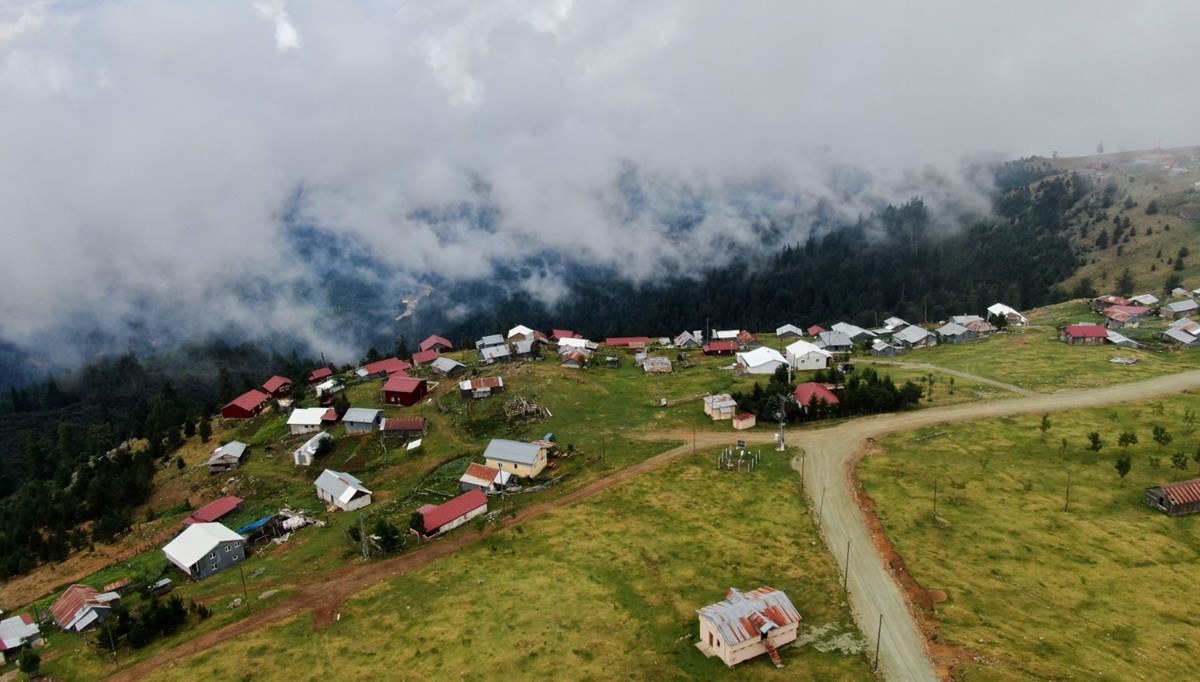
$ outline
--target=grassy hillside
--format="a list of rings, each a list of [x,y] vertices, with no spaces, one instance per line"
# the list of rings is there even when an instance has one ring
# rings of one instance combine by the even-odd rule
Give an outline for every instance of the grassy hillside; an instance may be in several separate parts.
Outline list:
[[[1140,503],[1146,486],[1196,476],[1197,462],[1188,458],[1185,470],[1173,469],[1170,456],[1178,451],[1190,457],[1200,446],[1193,396],[1184,395],[1153,403],[1051,415],[1050,428],[1043,438],[1038,415],[939,427],[920,432],[895,434],[882,440],[880,454],[863,460],[858,473],[886,531],[914,578],[926,588],[945,591],[949,599],[936,607],[942,640],[968,649],[976,656],[963,673],[965,680],[1066,679],[1139,679],[1151,667],[1159,677],[1189,678],[1200,648],[1193,634],[1200,623],[1191,605],[1200,540],[1197,517],[1172,519]],[[1129,448],[1133,469],[1123,484],[1115,469],[1120,432],[1135,432],[1140,442]],[[1174,438],[1162,448],[1150,437],[1153,424],[1164,425]],[[1099,432],[1106,444],[1098,453],[1088,449],[1088,432]],[[938,485],[937,517],[933,512],[934,484]],[[1070,477],[1070,511],[1063,511]],[[919,441],[932,431],[946,434]]]

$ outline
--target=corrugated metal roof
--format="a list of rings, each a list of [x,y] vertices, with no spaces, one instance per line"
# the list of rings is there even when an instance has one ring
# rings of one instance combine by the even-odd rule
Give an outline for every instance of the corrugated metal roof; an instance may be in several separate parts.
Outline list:
[[[439,372],[448,373],[452,371],[457,367],[466,367],[465,365],[451,358],[445,357],[440,357],[432,363],[432,367]]]
[[[534,444],[504,439],[493,439],[489,444],[484,453],[485,458],[527,465],[533,465],[536,461],[541,448]]]
[[[312,382],[331,376],[333,373],[331,368],[327,367],[321,367],[323,368],[318,368],[311,371],[308,377],[309,381]]]
[[[462,476],[459,480],[463,483],[485,487],[491,486],[502,472],[498,469],[481,464],[475,463],[470,463]]]
[[[961,324],[954,322],[949,322],[936,330],[939,335],[946,336],[959,336],[965,334],[969,331],[966,327]]]
[[[738,361],[742,362],[748,367],[756,367],[770,363],[775,362],[783,364],[787,363],[786,358],[776,350],[768,347],[760,347],[753,350],[737,354]]]
[[[264,383],[263,388],[269,393],[273,394],[285,386],[289,385],[293,382],[288,378],[276,375],[271,377],[268,381]]]
[[[327,493],[335,499],[341,502],[346,503],[353,499],[356,493],[371,494],[371,491],[366,488],[359,479],[347,473],[325,469],[315,482],[316,487]]]
[[[0,621],[0,651],[15,649],[23,645],[27,640],[36,638],[40,634],[40,630],[29,614],[21,614]]]
[[[60,626],[66,628],[77,616],[79,611],[86,606],[95,606],[104,604],[98,598],[98,591],[91,587],[80,584],[75,584],[70,586],[58,600],[52,605],[51,610],[55,620]]]
[[[785,593],[770,587],[762,587],[746,594],[731,587],[724,600],[698,610],[698,614],[712,622],[720,634],[726,647],[734,646],[752,639],[760,639],[762,635],[776,628],[799,622],[802,618]]]
[[[322,407],[312,407],[310,408],[295,408],[286,422],[290,426],[320,426],[329,409]]]
[[[824,400],[827,404],[834,405],[839,403],[838,397],[829,389],[824,384],[812,382],[798,384],[794,392],[794,396],[798,404],[805,406],[809,405],[814,396],[819,400]]]
[[[424,431],[426,424],[426,420],[422,417],[417,417],[413,418],[384,418],[381,430],[386,431]]]
[[[219,523],[195,523],[187,528],[163,548],[163,552],[178,565],[185,567],[190,567],[223,542],[230,541],[244,541],[242,537],[230,529]]]
[[[929,331],[916,325],[911,325],[894,334],[893,338],[902,342],[911,344],[918,343],[924,340],[930,335]]]
[[[1104,326],[1092,324],[1074,324],[1066,327],[1065,333],[1072,338],[1103,338],[1107,336],[1108,331]]]
[[[379,418],[383,411],[377,409],[353,407],[347,410],[342,419],[343,422],[358,423],[366,424],[367,423],[374,424]]]
[[[498,345],[494,346],[483,347],[480,351],[482,358],[486,360],[492,360],[510,356],[511,352],[507,345]]]
[[[240,460],[243,456],[248,446],[240,441],[232,441],[216,449],[208,461],[210,463],[215,462],[225,457],[229,457]]]
[[[418,510],[422,515],[426,532],[432,532],[455,519],[479,508],[487,506],[487,496],[480,490],[476,489],[458,496],[441,505],[432,508],[422,507],[424,511]]]
[[[1200,305],[1194,300],[1187,300],[1168,304],[1165,307],[1174,313],[1189,312],[1200,308]]]
[[[836,331],[823,331],[817,334],[818,341],[818,345],[822,347],[844,347],[853,345],[851,338],[843,332],[834,330]]]
[[[439,345],[446,347],[448,350],[453,348],[453,344],[448,340],[443,337],[436,335],[432,335],[420,343],[420,350],[427,351]]]
[[[832,326],[831,331],[840,332],[852,339],[862,336],[876,336],[873,332],[849,323],[839,322]]]
[[[1163,491],[1174,505],[1186,504],[1190,504],[1200,502],[1200,478],[1190,480],[1167,484],[1161,486]]]
[[[234,511],[240,505],[245,501],[235,496],[225,496],[205,505],[191,514],[184,522],[189,525],[216,521]]]
[[[261,391],[255,390],[251,390],[239,396],[228,403],[225,407],[236,406],[248,411],[253,411],[257,409],[264,403],[270,400],[270,396]]]
[[[398,372],[404,372],[411,368],[411,364],[396,357],[393,357],[363,365],[360,371],[360,375],[364,369],[366,375],[385,374],[392,374]]]
[[[460,390],[474,390],[486,388],[502,388],[504,384],[503,378],[498,376],[492,377],[481,377],[469,380],[464,380],[459,383]]]
[[[411,393],[418,391],[420,386],[426,383],[423,379],[393,375],[391,375],[383,387],[383,391],[388,392]]]
[[[435,350],[415,352],[412,356],[412,360],[414,364],[422,365],[431,363],[440,357],[439,351]]]
[[[786,352],[792,356],[798,358],[813,353],[819,354],[832,359],[832,354],[825,350],[810,342],[802,340],[797,340],[785,348]]]

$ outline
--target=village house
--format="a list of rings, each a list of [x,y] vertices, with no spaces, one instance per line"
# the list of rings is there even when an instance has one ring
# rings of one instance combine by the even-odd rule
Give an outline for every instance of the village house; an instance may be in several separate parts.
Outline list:
[[[836,394],[825,384],[814,382],[807,382],[796,385],[793,396],[798,405],[806,410],[812,405],[822,403],[833,406],[839,404],[839,400]]]
[[[685,349],[699,348],[703,346],[701,335],[697,332],[684,331],[673,339],[673,344],[676,348]]]
[[[41,646],[45,643],[38,625],[29,614],[27,613],[0,620],[0,663],[18,657],[24,648],[31,648]]]
[[[1102,325],[1080,323],[1066,326],[1060,333],[1060,340],[1071,345],[1103,345],[1107,336],[1107,329]]]
[[[738,430],[743,430],[751,428],[756,425],[756,416],[751,413],[739,413],[734,416],[732,422],[734,428]]]
[[[368,506],[371,502],[371,491],[366,488],[359,479],[347,473],[325,469],[314,483],[318,497],[324,502],[342,511],[351,511]]]
[[[191,525],[161,550],[169,561],[194,580],[202,580],[245,559],[244,548],[244,538],[220,523],[197,523]]]
[[[464,492],[474,490],[481,490],[485,492],[506,490],[513,473],[476,463],[470,463],[462,476],[459,480],[461,488]]]
[[[737,371],[742,374],[757,375],[771,375],[780,367],[788,367],[788,359],[774,349],[761,346],[747,352],[737,353]]]
[[[480,377],[459,382],[460,396],[461,400],[475,400],[488,398],[503,392],[505,388],[503,377],[497,376],[491,377]]]
[[[239,396],[225,405],[221,411],[222,417],[230,419],[249,419],[255,417],[263,411],[270,399],[269,395],[261,391],[251,390]]]
[[[298,448],[293,453],[294,466],[310,466],[316,458],[318,451],[323,443],[328,442],[332,443],[334,439],[331,434],[324,432],[320,432]]]
[[[321,367],[311,371],[308,376],[308,382],[311,384],[315,384],[330,378],[333,374],[332,368],[326,367]]]
[[[416,510],[411,529],[413,533],[423,538],[432,538],[458,527],[487,512],[487,496],[479,490],[470,490],[440,505],[424,505]]]
[[[420,351],[412,355],[412,364],[415,366],[430,365],[440,357],[440,355],[437,350],[430,350],[428,351]]]
[[[812,325],[806,330],[809,336],[813,337],[817,337],[820,333],[828,331],[827,329],[820,325]]]
[[[790,324],[786,324],[777,328],[775,332],[777,338],[783,339],[790,338],[799,338],[803,336],[803,331],[797,326]]]
[[[644,372],[648,374],[669,373],[673,372],[673,366],[671,361],[668,357],[655,356],[651,357],[645,357],[641,362]]]
[[[975,333],[977,338],[986,338],[998,330],[992,323],[985,320],[979,320],[977,321],[970,321],[962,326]]]
[[[335,422],[337,418],[336,412],[331,408],[317,407],[299,408],[294,409],[287,420],[287,424],[292,435],[297,435],[319,431],[326,422]]]
[[[755,335],[748,331],[743,330],[738,333],[737,340],[740,347],[744,349],[752,349],[760,347],[762,345],[759,339]]]
[[[210,474],[219,473],[234,470],[240,467],[244,461],[248,448],[246,444],[239,441],[232,441],[217,448],[207,462],[207,466]]]
[[[705,355],[730,356],[740,349],[736,341],[712,341],[702,347]]]
[[[512,359],[520,361],[528,361],[541,359],[537,341],[533,339],[520,339],[512,343]]]
[[[314,389],[315,395],[318,399],[327,399],[338,393],[343,391],[345,387],[337,378],[330,378],[316,385]]]
[[[453,344],[448,340],[443,337],[436,335],[432,335],[423,340],[419,345],[420,351],[428,351],[432,350],[441,353],[453,350]]]
[[[916,325],[911,325],[893,335],[892,340],[893,345],[909,350],[917,348],[932,347],[937,345],[937,339],[932,333],[925,329]]]
[[[651,342],[649,337],[611,337],[606,339],[604,345],[615,348],[619,347],[635,349],[644,349],[648,347]]]
[[[553,329],[549,339],[550,341],[558,343],[567,339],[578,339],[583,338],[578,334],[570,330],[558,329]]]
[[[440,357],[433,362],[431,366],[434,373],[447,378],[455,378],[464,374],[467,370],[467,366],[451,358],[445,357]]]
[[[536,333],[533,329],[523,325],[517,325],[508,331],[507,336],[507,341],[524,340],[534,340],[536,337]]]
[[[356,377],[361,381],[378,378],[388,377],[399,373],[400,374],[406,375],[407,371],[412,368],[411,364],[396,357],[391,357],[385,359],[370,363],[358,368],[355,372]]]
[[[715,421],[719,420],[732,419],[736,413],[737,407],[736,401],[728,394],[709,395],[703,398],[704,409],[704,413],[709,416]]]
[[[1131,302],[1141,306],[1145,306],[1150,307],[1156,305],[1160,300],[1155,294],[1143,294],[1130,298]]]
[[[821,370],[829,367],[833,361],[833,356],[831,352],[805,340],[798,340],[788,345],[785,351],[787,364],[797,371]]]
[[[538,444],[502,439],[493,439],[488,446],[483,454],[486,466],[510,472],[518,477],[529,478],[537,476],[546,467],[548,454],[547,448]]]
[[[215,522],[233,513],[241,510],[244,503],[244,499],[234,496],[224,496],[205,505],[192,513],[181,523],[186,526]]]
[[[1160,307],[1159,312],[1160,316],[1166,319],[1173,319],[1180,316],[1192,314],[1196,312],[1200,307],[1200,303],[1191,299],[1179,301]]]
[[[909,323],[901,318],[893,316],[885,319],[884,322],[884,328],[889,335],[899,331],[905,327],[909,326]]]
[[[389,378],[383,387],[385,403],[393,405],[411,406],[416,404],[428,394],[428,383],[423,379],[395,375]]]
[[[50,608],[54,621],[62,630],[75,633],[83,632],[103,622],[120,601],[120,596],[114,592],[99,593],[96,589],[80,584],[72,584]]]
[[[1131,348],[1138,348],[1141,344],[1138,343],[1114,330],[1108,330],[1106,338],[1107,342],[1117,346]]]
[[[578,369],[589,367],[591,352],[583,348],[575,348],[565,347],[560,350],[560,366],[565,368]]]
[[[831,331],[840,332],[848,337],[852,343],[861,340],[871,339],[877,336],[874,332],[870,331],[849,323],[839,322],[831,326]]]
[[[264,391],[272,397],[277,398],[287,397],[292,387],[292,381],[285,377],[275,375],[266,381],[263,386]]]
[[[966,314],[962,315],[955,315],[951,316],[949,322],[965,327],[970,323],[983,321],[983,318],[977,315],[971,314]]]
[[[418,438],[424,435],[427,429],[427,421],[423,416],[413,418],[386,418],[382,420],[381,431],[383,436],[393,438]]]
[[[1200,513],[1200,479],[1190,480],[1150,487],[1146,491],[1144,499],[1145,504],[1156,508],[1173,517]]]
[[[1176,287],[1171,290],[1170,295],[1171,296],[1179,298],[1186,297],[1191,297],[1195,294],[1193,292],[1185,288],[1181,287]]]
[[[853,343],[850,337],[845,333],[838,331],[821,331],[816,336],[815,345],[820,348],[832,353],[847,353],[853,351]]]
[[[1180,344],[1186,347],[1191,347],[1200,343],[1200,324],[1189,318],[1180,318],[1171,323],[1164,331],[1160,333],[1160,337],[1164,340]]]
[[[1106,295],[1098,296],[1092,299],[1090,307],[1093,312],[1100,313],[1107,308],[1114,305],[1126,306],[1131,304],[1130,300],[1120,296],[1111,295]]]
[[[977,338],[976,333],[959,323],[953,322],[949,322],[936,330],[937,336],[942,343],[957,344]]]
[[[376,409],[352,407],[343,415],[342,421],[348,434],[373,433],[378,425],[383,413],[381,410]]]
[[[479,349],[480,360],[485,364],[493,364],[499,362],[509,362],[513,359],[511,350],[507,344],[486,346]]]
[[[742,330],[735,329],[731,330],[712,330],[711,332],[710,339],[714,339],[720,341],[736,341]]]
[[[708,657],[716,656],[730,667],[765,653],[778,668],[783,666],[778,649],[796,640],[801,616],[784,592],[765,586],[747,593],[731,587],[726,594],[726,599],[698,610],[700,639],[695,645]]]
[[[485,335],[474,343],[477,350],[481,350],[485,348],[497,346],[503,346],[507,343],[505,338],[498,334],[493,334],[489,335]]]
[[[871,354],[875,357],[894,357],[899,354],[899,349],[890,343],[881,339],[876,339],[872,342],[871,349]]]

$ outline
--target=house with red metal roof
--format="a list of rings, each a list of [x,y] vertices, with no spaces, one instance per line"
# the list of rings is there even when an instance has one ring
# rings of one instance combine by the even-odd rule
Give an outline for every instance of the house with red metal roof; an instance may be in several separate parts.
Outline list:
[[[828,330],[820,325],[812,325],[806,330],[809,335],[814,337],[821,333],[828,331]]]
[[[1065,327],[1060,334],[1060,340],[1071,345],[1102,345],[1108,337],[1108,331],[1104,326],[1095,324],[1073,324]]]
[[[477,463],[470,463],[460,479],[461,489],[465,492],[473,490],[494,491],[504,490],[507,486],[513,475],[512,473]]]
[[[407,370],[411,368],[411,364],[395,357],[391,357],[378,361],[366,364],[355,371],[356,375],[360,380],[364,380],[372,378],[380,378],[393,375],[399,373],[406,375]]]
[[[459,382],[460,397],[463,401],[482,399],[504,392],[505,388],[503,377],[497,376],[479,377]]]
[[[549,339],[550,341],[557,342],[563,339],[580,339],[582,336],[570,330],[557,329],[553,329]]]
[[[425,380],[396,374],[389,377],[383,388],[385,403],[393,405],[411,406],[417,403],[428,394],[428,386]]]
[[[611,337],[606,339],[605,344],[610,347],[621,347],[637,349],[645,349],[650,343],[649,337]]]
[[[251,390],[234,399],[223,407],[221,413],[222,417],[232,419],[251,419],[261,413],[270,399],[269,395],[261,391]]]
[[[308,383],[313,384],[318,383],[327,379],[333,375],[332,369],[328,367],[321,367],[311,371],[308,376]]]
[[[288,378],[276,375],[270,378],[263,386],[264,391],[273,397],[279,398],[287,396],[291,389],[292,385],[292,381]]]
[[[458,527],[487,512],[487,497],[481,490],[475,489],[458,496],[441,505],[425,505],[417,509],[414,515],[411,531],[423,538],[431,538]]]
[[[737,341],[713,341],[703,346],[703,352],[707,355],[733,355],[740,348]]]
[[[380,431],[384,437],[401,437],[405,438],[420,437],[426,433],[427,427],[427,423],[425,417],[417,417],[413,418],[383,418]]]
[[[51,607],[51,613],[56,624],[65,631],[74,632],[82,632],[101,623],[110,613],[114,605],[120,602],[120,596],[113,592],[100,593],[94,588],[80,584],[73,584],[64,593]]]
[[[1182,516],[1200,513],[1200,479],[1190,480],[1150,487],[1146,491],[1144,503],[1160,510],[1170,516]]]
[[[413,354],[411,358],[413,365],[425,365],[430,364],[437,360],[440,356],[439,352],[433,349],[426,351],[421,351]]]
[[[777,667],[784,667],[778,649],[796,640],[801,616],[784,592],[765,586],[746,593],[731,587],[726,594],[726,599],[698,610],[700,639],[695,646],[708,657],[718,656],[728,667],[767,653]]]
[[[837,395],[824,384],[815,382],[807,382],[798,384],[794,392],[794,397],[796,401],[802,408],[807,409],[815,401],[819,403],[823,402],[828,405],[837,405],[839,402]]]
[[[42,646],[45,642],[40,632],[40,628],[31,615],[25,613],[5,619],[0,619],[0,663],[18,656],[24,647],[33,647]]]
[[[419,344],[420,351],[425,351],[434,350],[440,352],[444,352],[453,350],[453,344],[448,340],[443,337],[436,335],[431,335]]]
[[[245,501],[240,498],[233,496],[225,496],[207,504],[194,512],[183,521],[184,526],[199,523],[208,523],[217,521],[240,509]]]

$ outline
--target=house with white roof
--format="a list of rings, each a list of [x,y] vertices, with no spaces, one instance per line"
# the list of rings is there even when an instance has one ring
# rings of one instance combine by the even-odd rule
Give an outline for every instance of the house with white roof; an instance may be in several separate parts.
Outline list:
[[[828,368],[833,363],[833,354],[827,350],[807,341],[797,340],[785,348],[785,360],[793,369],[801,371],[816,370]]]
[[[909,326],[909,323],[901,318],[893,316],[885,319],[884,322],[885,328],[889,334],[894,333],[905,327]]]
[[[784,592],[765,586],[750,592],[743,592],[731,587],[726,594],[726,599],[698,610],[700,641],[695,644],[706,656],[719,658],[729,667],[763,654],[768,654],[777,667],[783,666],[778,649],[796,640],[801,616]]]
[[[841,332],[847,336],[853,341],[857,341],[861,339],[873,338],[877,335],[875,333],[852,324],[843,322],[839,322],[832,325],[831,330]]]
[[[327,441],[331,442],[334,440],[332,435],[326,432],[319,432],[305,443],[293,452],[294,465],[299,466],[310,466],[313,462],[322,443]]]
[[[840,331],[833,330],[817,332],[815,344],[820,348],[832,353],[849,352],[853,350],[853,342],[848,335]]]
[[[538,444],[502,439],[493,439],[488,446],[483,454],[486,466],[503,471],[509,472],[518,477],[527,478],[537,476],[547,465],[548,451],[544,446]]]
[[[331,410],[323,407],[312,407],[310,408],[297,408],[293,410],[287,421],[291,434],[295,435],[314,432],[320,430],[326,415]]]
[[[314,483],[319,498],[328,505],[334,506],[342,511],[351,511],[370,505],[372,492],[366,488],[359,479],[347,473],[325,469]]]
[[[41,646],[44,642],[38,625],[28,613],[0,620],[0,663],[17,656],[24,647],[30,647]]]
[[[778,338],[799,338],[803,337],[803,330],[796,326],[791,324],[785,324],[776,329],[775,333]]]
[[[523,325],[517,325],[508,331],[507,336],[507,340],[533,340],[535,337],[535,330]]]
[[[788,366],[788,360],[779,352],[769,347],[761,346],[750,351],[737,353],[737,371],[743,374],[762,375],[771,375],[780,367]]]
[[[347,433],[370,433],[374,431],[378,425],[383,414],[381,410],[376,409],[352,407],[343,415],[342,421],[346,429]]]
[[[712,334],[710,338],[717,340],[736,340],[741,331],[737,329],[731,330],[713,330]]]
[[[168,560],[186,574],[196,580],[202,580],[245,559],[244,548],[244,538],[221,523],[192,523],[162,550]]]
[[[701,335],[698,331],[696,332],[685,331],[673,339],[673,346],[684,349],[689,348],[698,348],[702,346]]]
[[[936,337],[926,329],[915,325],[911,325],[893,335],[892,339],[894,344],[902,348],[909,349],[925,347],[931,347],[937,345]]]
[[[1155,294],[1142,294],[1129,299],[1138,305],[1150,307],[1158,303],[1160,299]]]
[[[464,473],[459,480],[462,491],[481,490],[487,492],[504,490],[508,485],[513,475],[510,471],[503,471],[499,469],[476,463],[470,463]]]
[[[710,416],[715,421],[729,419],[733,419],[737,410],[737,402],[728,394],[718,394],[704,397],[703,401],[705,414]]]
[[[987,308],[988,317],[999,316],[1005,317],[1009,325],[1025,326],[1029,324],[1029,320],[1022,314],[1015,309],[1003,303],[996,303]]]
[[[884,339],[876,339],[872,342],[871,349],[871,354],[875,357],[895,357],[901,350]]]

